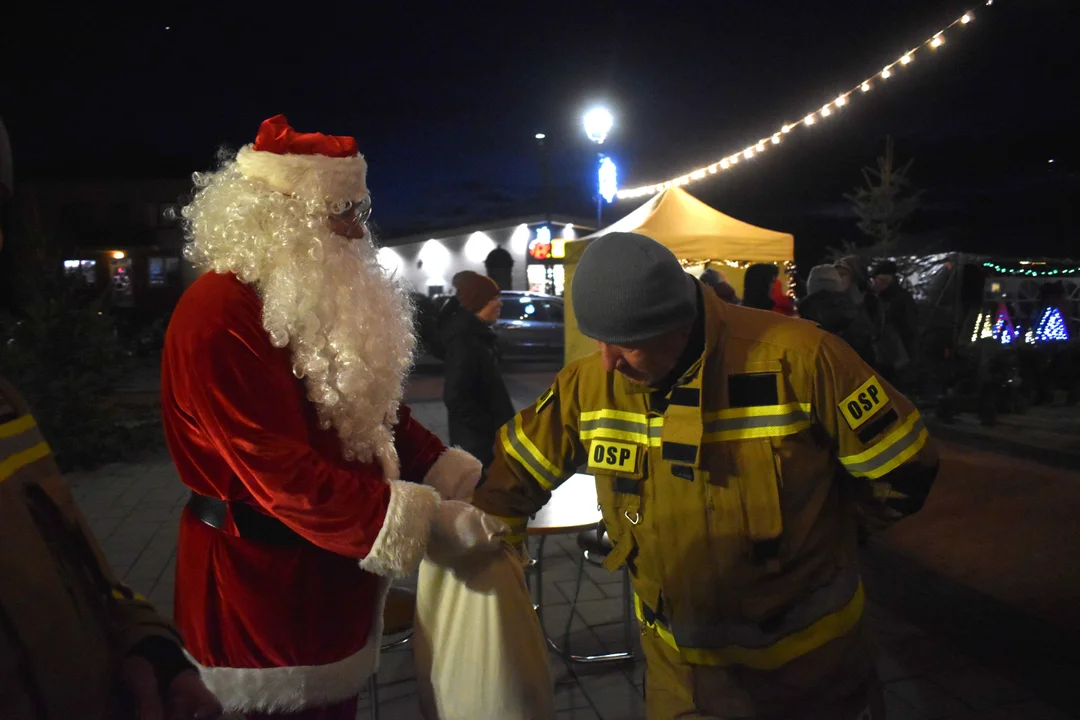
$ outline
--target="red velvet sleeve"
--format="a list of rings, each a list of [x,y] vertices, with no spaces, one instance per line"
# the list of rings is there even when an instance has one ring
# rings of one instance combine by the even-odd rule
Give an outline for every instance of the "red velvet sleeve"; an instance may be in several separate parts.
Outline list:
[[[310,442],[302,396],[296,390],[295,382],[261,327],[215,330],[189,358],[192,376],[199,381],[191,383],[193,408],[211,441],[259,506],[320,548],[346,556],[372,559],[370,570],[379,574],[407,574],[423,555],[430,517],[438,500],[434,493],[420,486],[404,488],[407,483],[385,481],[380,466],[374,463],[349,467],[332,464],[317,453]]]
[[[401,478],[412,482],[423,482],[425,476],[445,450],[445,446],[437,436],[413,418],[410,408],[403,404],[399,410],[397,424],[394,429],[395,447],[399,458]]]

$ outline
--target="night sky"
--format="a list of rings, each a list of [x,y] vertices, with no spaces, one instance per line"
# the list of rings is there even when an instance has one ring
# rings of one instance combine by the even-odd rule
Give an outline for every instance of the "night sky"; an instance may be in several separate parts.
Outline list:
[[[860,167],[873,163],[891,133],[901,160],[914,159],[912,174],[926,198],[909,231],[950,248],[1013,255],[1080,256],[1077,216],[1080,198],[1075,134],[1080,126],[1077,24],[1070,0],[947,0],[840,0],[745,0],[729,2],[421,3],[161,3],[161,8],[88,3],[74,10],[5,9],[0,35],[5,70],[0,85],[0,111],[12,136],[19,178],[180,176],[213,165],[215,148],[250,143],[262,118],[281,112],[299,129],[355,135],[369,162],[376,223],[385,236],[540,212],[541,167],[535,132],[548,134],[553,212],[591,218],[595,155],[580,126],[581,111],[594,102],[607,103],[617,124],[606,145],[626,186],[661,181],[734,152],[813,110],[971,9],[977,20],[948,34],[945,47],[918,60],[840,114],[791,136],[780,148],[723,176],[686,188],[716,208],[749,222],[794,233],[800,263],[815,261],[825,246],[860,237],[842,194],[860,183]],[[643,201],[631,199],[606,207],[609,222]]]

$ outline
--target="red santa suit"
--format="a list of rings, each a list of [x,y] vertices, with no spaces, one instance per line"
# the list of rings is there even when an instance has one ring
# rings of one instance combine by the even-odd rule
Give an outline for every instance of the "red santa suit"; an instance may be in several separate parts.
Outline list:
[[[311,397],[318,391],[299,377],[296,343],[275,343],[267,329],[266,292],[258,292],[266,278],[246,284],[231,272],[206,272],[184,293],[172,317],[164,348],[162,385],[165,434],[179,474],[195,496],[228,503],[216,526],[207,523],[190,503],[180,522],[174,614],[193,660],[199,664],[205,681],[229,710],[316,718],[355,715],[356,699],[377,662],[387,578],[413,573],[425,553],[431,522],[442,499],[468,497],[480,475],[480,463],[462,451],[447,448],[400,404],[392,430],[392,448],[382,445],[366,460],[352,459],[334,415],[323,413]],[[290,539],[275,541],[249,537],[241,510],[278,523]],[[296,141],[287,144],[286,160],[296,160]],[[198,212],[189,229],[198,243]],[[354,432],[348,441],[363,449]]]

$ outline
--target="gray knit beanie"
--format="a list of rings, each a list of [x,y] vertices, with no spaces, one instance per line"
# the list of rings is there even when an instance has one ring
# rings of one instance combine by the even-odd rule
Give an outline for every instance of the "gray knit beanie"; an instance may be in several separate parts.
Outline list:
[[[842,291],[842,284],[840,275],[837,269],[834,265],[819,265],[812,268],[808,277],[806,289],[808,295],[821,291]]]
[[[586,336],[604,342],[616,344],[632,344],[656,337],[691,324],[697,312],[697,285],[693,277],[686,273],[673,253],[655,240],[641,234],[613,232],[593,240],[582,256],[574,272],[572,284],[572,302],[579,329]]]

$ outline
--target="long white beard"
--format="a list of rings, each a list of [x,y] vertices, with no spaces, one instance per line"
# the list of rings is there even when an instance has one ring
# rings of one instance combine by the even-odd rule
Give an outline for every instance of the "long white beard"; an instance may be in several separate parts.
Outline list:
[[[254,285],[264,300],[263,324],[275,346],[291,348],[294,375],[304,379],[309,399],[315,404],[323,428],[333,427],[341,439],[346,459],[386,461],[394,456],[392,432],[415,347],[411,307],[406,292],[391,279],[377,261],[375,249],[367,238],[351,242],[328,231],[325,206],[274,193],[243,178],[230,163],[217,173],[195,176],[200,190],[184,212],[191,241],[185,251],[192,263],[219,272],[235,272],[241,280]]]

